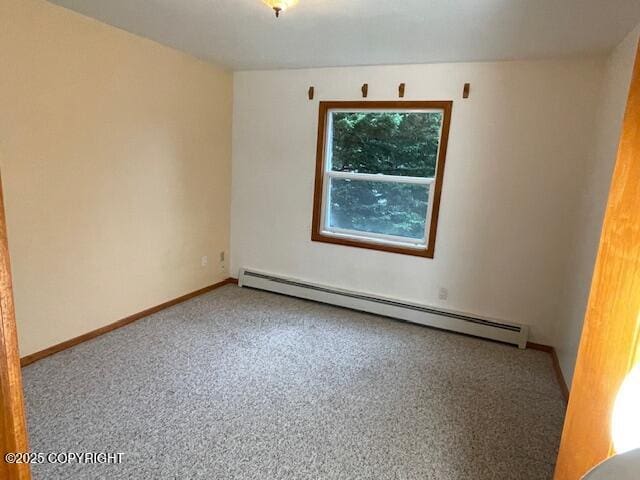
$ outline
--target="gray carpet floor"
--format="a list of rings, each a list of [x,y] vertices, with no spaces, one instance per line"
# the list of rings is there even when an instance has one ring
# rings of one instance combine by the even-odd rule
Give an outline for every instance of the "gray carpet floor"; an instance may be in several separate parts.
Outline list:
[[[33,465],[34,480],[78,479],[424,479],[444,480],[551,479],[564,413],[564,403],[554,375],[549,355],[334,307],[228,285],[26,367],[23,371],[31,447],[34,452],[67,451],[124,452],[121,465]]]

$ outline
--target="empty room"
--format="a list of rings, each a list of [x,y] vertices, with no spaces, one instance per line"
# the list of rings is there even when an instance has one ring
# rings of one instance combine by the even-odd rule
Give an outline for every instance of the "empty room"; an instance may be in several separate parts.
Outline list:
[[[640,480],[640,1],[631,0],[0,0],[0,480],[153,479]]]

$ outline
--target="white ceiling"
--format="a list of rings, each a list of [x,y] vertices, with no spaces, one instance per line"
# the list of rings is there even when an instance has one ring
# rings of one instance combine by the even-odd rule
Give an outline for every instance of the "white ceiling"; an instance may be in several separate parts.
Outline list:
[[[469,61],[525,59],[600,54],[610,51],[640,20],[640,0],[304,0],[278,18],[259,0],[51,0],[56,3],[113,25],[235,70]]]

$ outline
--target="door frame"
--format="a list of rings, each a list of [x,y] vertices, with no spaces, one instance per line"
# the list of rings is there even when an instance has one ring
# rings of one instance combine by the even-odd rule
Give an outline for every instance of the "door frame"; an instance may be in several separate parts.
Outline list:
[[[29,464],[10,464],[5,461],[5,454],[11,452],[28,452],[27,432],[24,408],[23,391],[18,347],[10,263],[1,179],[0,177],[0,455],[0,478],[11,480],[27,480],[31,478]]]

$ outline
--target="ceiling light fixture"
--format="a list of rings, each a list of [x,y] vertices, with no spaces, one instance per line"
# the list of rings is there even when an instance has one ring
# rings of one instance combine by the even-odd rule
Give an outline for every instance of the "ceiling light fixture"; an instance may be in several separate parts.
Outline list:
[[[285,12],[284,11],[298,3],[298,0],[263,0],[263,2],[275,11],[276,18],[279,17],[281,12]]]

